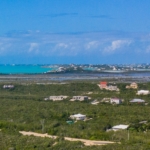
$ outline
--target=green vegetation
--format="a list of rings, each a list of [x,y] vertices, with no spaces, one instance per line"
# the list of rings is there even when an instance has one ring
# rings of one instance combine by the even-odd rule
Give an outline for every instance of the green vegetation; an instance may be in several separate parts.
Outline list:
[[[101,90],[99,88],[95,83],[85,82],[69,82],[66,84],[58,84],[40,85],[32,83],[32,84],[16,84],[14,89],[2,89],[3,83],[0,84],[0,133],[0,149],[20,150],[21,149],[37,149],[70,150],[79,149],[88,150],[86,149],[95,150],[97,149],[102,150],[108,150],[112,149],[119,150],[124,150],[129,149],[138,150],[142,149],[146,150],[150,149],[150,138],[149,140],[150,132],[150,105],[138,104],[130,104],[129,101],[134,98],[140,98],[145,100],[148,104],[150,100],[150,95],[137,96],[136,94],[137,90],[129,89],[125,89],[126,84],[121,83],[117,85],[120,89],[120,92],[116,92]],[[108,140],[117,142],[121,142],[121,144],[114,144],[103,146],[98,146],[86,147],[80,142],[74,142],[64,141],[63,136],[95,140]],[[113,105],[106,103],[101,103],[97,105],[91,105],[90,102],[95,99],[100,100],[106,97],[117,97],[122,99],[125,101],[120,105]],[[59,138],[55,140],[54,139],[23,136],[19,134],[19,131],[30,131],[42,133],[46,133],[59,136]],[[87,121],[79,121],[72,124],[65,123],[67,122],[69,116],[77,113],[81,113],[92,119]],[[130,126],[128,130],[113,132],[106,132],[106,130],[117,124],[129,124]],[[68,95],[67,100],[59,101],[55,102],[51,101],[44,101],[44,97],[47,97],[51,95]],[[75,95],[87,95],[92,99],[82,102],[77,101],[73,102],[68,101]],[[150,83],[143,84],[139,84],[139,89],[145,89],[150,90]],[[147,124],[138,124],[142,121],[147,121]],[[89,91],[92,93],[88,95]]]

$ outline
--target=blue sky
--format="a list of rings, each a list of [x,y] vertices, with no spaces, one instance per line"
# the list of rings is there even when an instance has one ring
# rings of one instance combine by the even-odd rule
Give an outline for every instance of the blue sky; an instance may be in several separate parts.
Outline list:
[[[26,0],[22,1],[18,0],[0,0],[0,63],[30,64],[34,63],[45,64],[55,64],[74,63],[81,64],[79,63],[102,64],[107,63],[111,64],[118,63],[150,63],[150,0],[76,0]]]

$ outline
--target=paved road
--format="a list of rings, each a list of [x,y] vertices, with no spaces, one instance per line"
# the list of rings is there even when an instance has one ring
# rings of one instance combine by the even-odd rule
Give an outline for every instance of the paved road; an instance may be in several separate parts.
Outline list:
[[[66,139],[64,140],[73,141],[80,141],[84,143],[84,145],[88,146],[95,145],[101,145],[112,144],[115,142],[107,141],[96,141],[92,140],[80,139],[67,137],[63,137]],[[30,136],[30,135],[42,137],[47,137],[56,139],[58,137],[56,136],[49,135],[46,133],[47,134],[43,134],[32,132],[20,131],[21,134]]]

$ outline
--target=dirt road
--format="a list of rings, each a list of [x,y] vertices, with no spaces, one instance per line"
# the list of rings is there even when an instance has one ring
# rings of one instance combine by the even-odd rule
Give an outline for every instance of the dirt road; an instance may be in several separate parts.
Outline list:
[[[101,145],[112,144],[115,142],[107,141],[98,141],[92,140],[80,139],[67,137],[63,137],[66,139],[64,140],[73,141],[80,141],[84,143],[84,145],[88,146],[97,145]],[[56,136],[49,135],[46,133],[47,134],[43,134],[32,132],[20,131],[21,134],[30,136],[31,135],[41,137],[47,137],[56,139],[58,137]]]

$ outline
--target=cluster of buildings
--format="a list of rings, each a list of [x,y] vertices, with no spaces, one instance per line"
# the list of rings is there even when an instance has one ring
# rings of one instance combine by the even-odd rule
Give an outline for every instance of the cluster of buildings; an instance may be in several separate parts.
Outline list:
[[[113,104],[120,104],[124,101],[122,99],[118,98],[114,97],[116,98],[104,98],[100,101],[96,100],[92,101],[91,104],[96,105],[101,102],[107,102]],[[103,81],[98,84],[98,87],[99,85],[100,89],[104,89],[112,91],[119,91],[119,88],[115,85],[111,85],[104,81]],[[61,96],[50,96],[46,98],[43,99],[45,100],[59,101],[67,99],[70,96],[59,95]],[[74,96],[69,100],[72,101],[82,101],[91,99],[90,97],[86,96]],[[138,90],[136,94],[139,95],[145,95],[150,94],[150,91],[148,90]],[[134,82],[132,83],[131,84],[126,86],[127,89],[136,89],[138,88],[138,84]],[[128,102],[133,103],[145,103],[145,100],[140,99],[136,98]],[[14,86],[8,85],[4,85],[5,88],[12,87]]]
[[[121,64],[115,65],[117,64],[112,65],[104,64],[99,65],[83,64],[84,65],[80,64],[79,65],[75,64],[70,64],[68,65],[59,65],[51,66],[52,67],[57,69],[53,70],[53,72],[63,72],[70,69],[70,68],[75,71],[77,71],[79,67],[81,69],[79,70],[86,71],[92,71],[96,72],[94,71],[101,72],[122,72],[120,73],[124,72],[145,71],[150,71],[150,64],[133,64],[135,65],[131,64],[125,65]]]
[[[120,104],[124,101],[118,98],[103,98],[101,102],[104,102],[114,104]],[[137,98],[135,98],[129,101],[131,103],[145,103],[145,100]]]
[[[122,102],[122,100],[118,98],[105,98],[101,101],[104,102],[108,102],[112,104],[121,104]],[[138,84],[134,82],[132,83],[131,84],[126,86],[126,89],[138,89]],[[148,90],[138,90],[136,94],[139,95],[146,95],[150,94],[150,91]],[[145,100],[137,98],[133,99],[130,101],[128,102],[133,103],[145,103]],[[101,90],[102,89],[108,89],[109,86],[108,86],[107,82],[100,82],[99,86]],[[116,86],[115,88],[117,88]],[[118,91],[117,89],[116,91]]]
[[[138,84],[134,82],[132,83],[131,84],[126,86],[126,89],[138,89]],[[146,95],[150,94],[150,91],[148,90],[138,90],[137,93],[137,95]]]
[[[117,105],[122,103],[123,101],[122,99],[118,98],[114,97],[116,98],[104,98],[100,101],[96,100],[92,101],[91,104],[96,105],[101,102],[107,102],[111,104],[117,104]],[[111,85],[106,82],[102,81],[104,82],[101,82],[97,85],[101,88],[99,89],[105,89],[111,91],[119,91],[119,88],[115,85]],[[84,121],[88,119],[87,118],[86,115],[78,113],[79,114],[70,115],[70,117],[68,118],[72,119],[72,121],[68,121],[67,123],[71,124],[75,121],[74,120],[78,121],[80,120]],[[66,99],[70,97],[68,96],[61,95],[59,96],[49,96],[49,97],[44,99],[44,100],[61,101]],[[69,100],[72,101],[82,101],[90,99],[90,97],[86,96],[74,96]],[[110,129],[107,130],[109,131],[111,130],[116,131],[122,129],[126,129],[130,126],[128,125],[121,125],[123,124],[114,126]],[[138,87],[137,83],[134,82],[132,83],[131,84],[126,86],[126,89],[138,89]],[[150,94],[150,91],[148,90],[138,90],[136,94],[139,95],[145,95]],[[145,100],[137,98],[131,100],[128,102],[133,103],[145,103]]]

